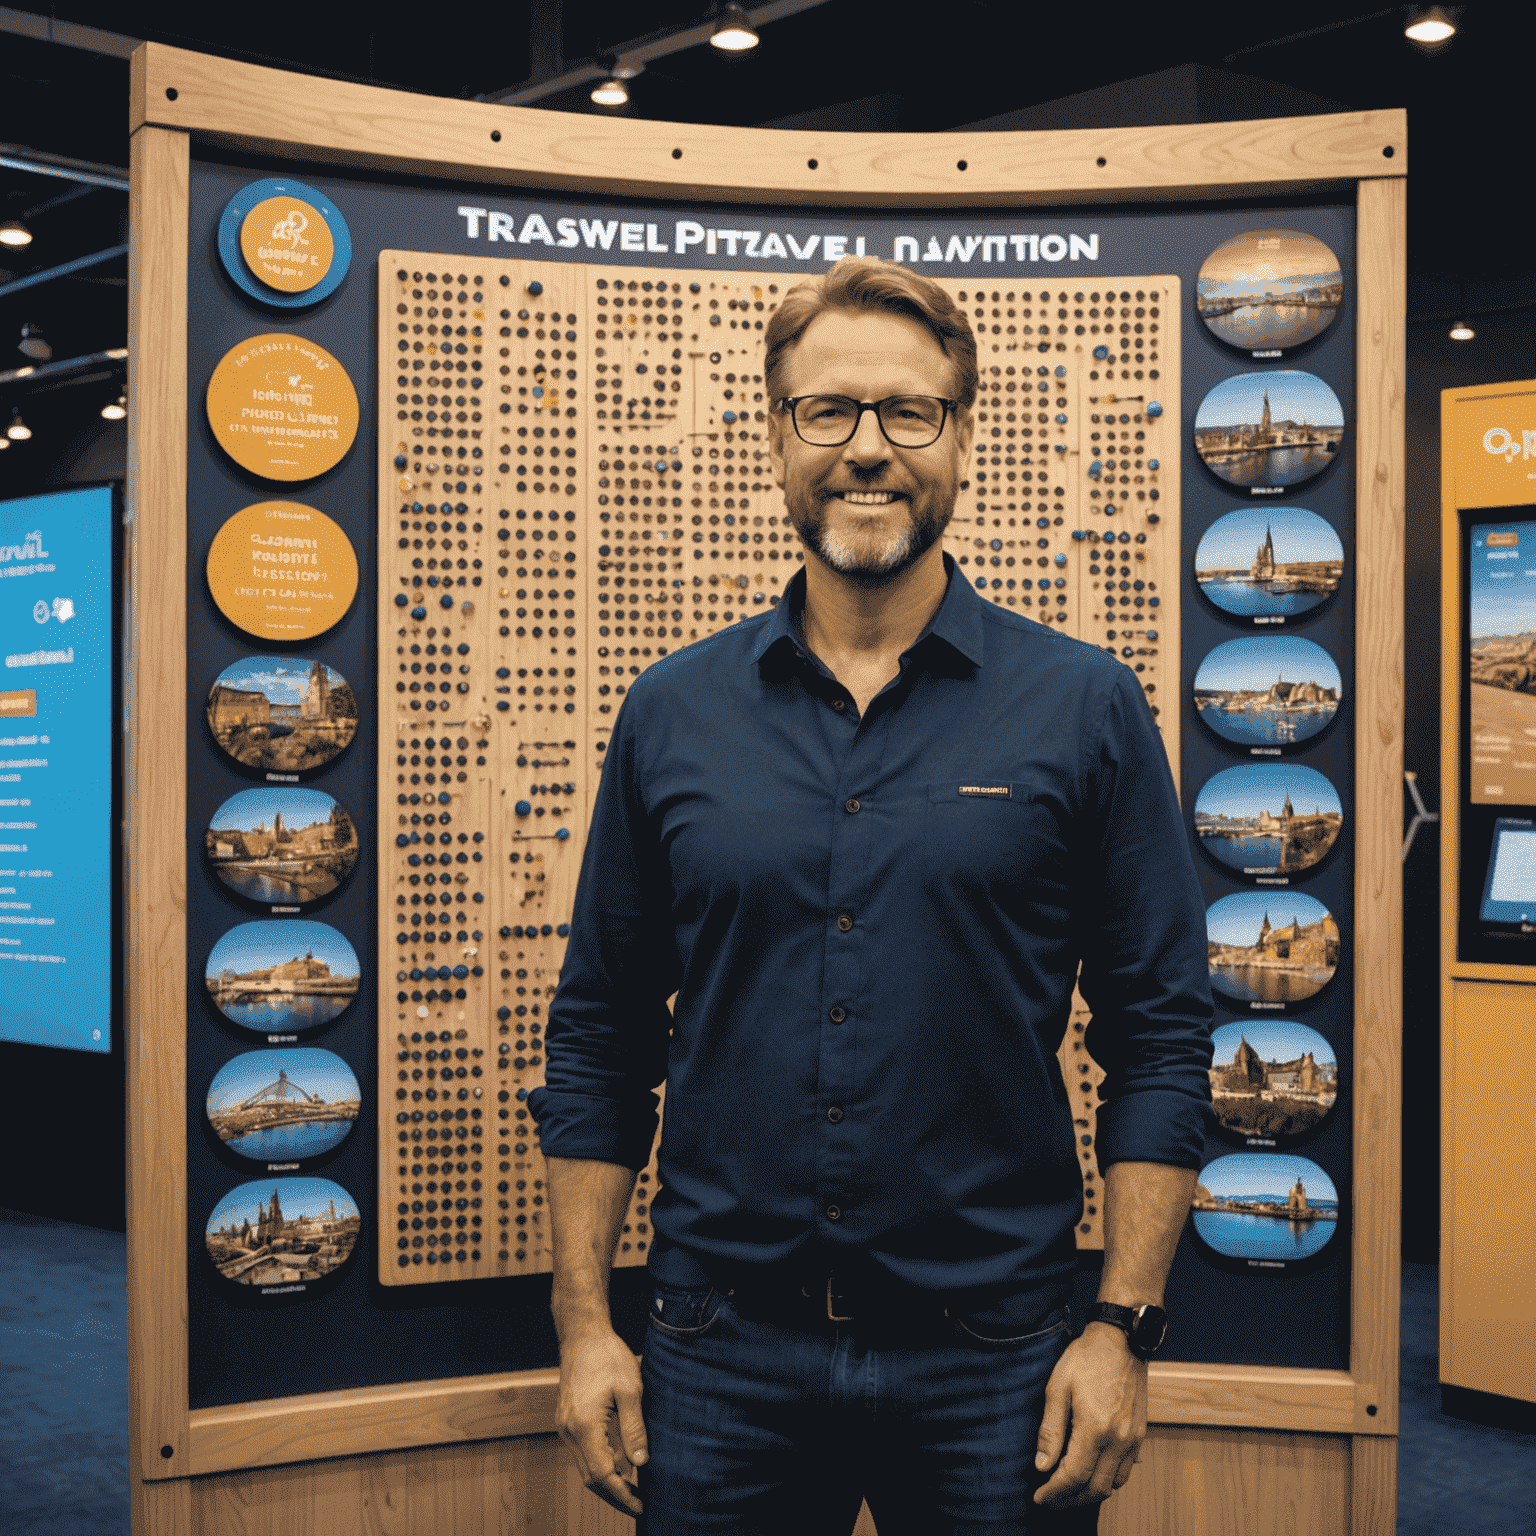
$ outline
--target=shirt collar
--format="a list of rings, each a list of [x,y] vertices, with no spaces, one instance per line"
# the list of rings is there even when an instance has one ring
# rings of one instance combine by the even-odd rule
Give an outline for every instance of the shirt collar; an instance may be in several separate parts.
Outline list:
[[[947,580],[946,593],[932,621],[910,648],[909,654],[931,637],[944,642],[975,667],[983,663],[983,602],[972,590],[967,580],[958,574],[952,557],[946,552],[943,559]],[[780,600],[762,628],[750,657],[755,663],[780,646],[797,651],[805,650],[799,619],[805,601],[806,575],[802,566],[787,583]]]

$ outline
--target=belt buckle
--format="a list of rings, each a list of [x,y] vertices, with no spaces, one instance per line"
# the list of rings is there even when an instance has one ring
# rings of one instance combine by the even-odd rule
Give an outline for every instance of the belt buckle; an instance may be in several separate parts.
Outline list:
[[[828,1275],[826,1285],[826,1306],[828,1319],[835,1322],[851,1321],[855,1320],[852,1314],[839,1314],[834,1309],[834,1276]]]

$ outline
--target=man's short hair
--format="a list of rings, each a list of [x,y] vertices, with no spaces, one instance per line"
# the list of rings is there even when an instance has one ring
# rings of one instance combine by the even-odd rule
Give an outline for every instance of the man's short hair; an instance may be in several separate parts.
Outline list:
[[[835,264],[823,278],[806,280],[791,288],[767,324],[765,335],[765,382],[774,409],[787,392],[784,379],[790,353],[813,319],[826,312],[882,311],[914,318],[931,333],[952,364],[955,375],[953,394],[962,410],[970,408],[976,398],[978,379],[977,349],[970,323],[946,291],[931,279],[875,256],[846,256]]]

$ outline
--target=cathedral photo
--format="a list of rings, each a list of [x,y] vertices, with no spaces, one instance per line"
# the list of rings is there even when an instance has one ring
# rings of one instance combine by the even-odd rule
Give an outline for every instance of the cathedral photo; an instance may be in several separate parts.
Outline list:
[[[1203,400],[1195,419],[1194,440],[1197,453],[1213,474],[1232,485],[1259,493],[1292,488],[1314,479],[1331,465],[1344,438],[1344,410],[1332,389],[1314,374],[1291,370],[1234,375],[1213,388]]]
[[[1222,1025],[1213,1031],[1214,1055],[1210,1075],[1214,1112],[1223,1129],[1237,1138],[1260,1144],[1283,1144],[1308,1133],[1321,1124],[1336,1103],[1339,1087],[1338,1066],[1333,1049],[1319,1032],[1289,1019],[1259,1018]]]
[[[1338,534],[1324,518],[1306,508],[1272,505],[1233,510],[1217,520],[1201,539],[1195,555],[1195,575],[1203,596],[1229,616],[1261,622],[1310,615],[1337,592],[1344,571],[1344,551]]]
[[[339,1184],[320,1178],[271,1178],[238,1186],[222,1199],[209,1217],[205,1233],[206,1253],[222,1277],[238,1284],[274,1291],[301,1288],[339,1268],[349,1258],[357,1242],[362,1219],[355,1201]]]
[[[210,689],[205,712],[209,729],[221,748],[246,768],[270,773],[297,774],[326,766],[346,749],[358,728],[358,704],[350,686],[340,674],[319,660],[261,656],[242,659],[224,670]]]

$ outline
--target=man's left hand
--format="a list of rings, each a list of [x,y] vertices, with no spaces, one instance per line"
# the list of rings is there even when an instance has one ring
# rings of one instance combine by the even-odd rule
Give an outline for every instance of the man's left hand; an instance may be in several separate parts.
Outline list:
[[[1034,1497],[1037,1504],[1063,1507],[1101,1502],[1128,1480],[1147,1427],[1147,1364],[1131,1354],[1124,1331],[1107,1324],[1091,1323],[1061,1357],[1048,1382],[1044,1415],[1037,1443],[1036,1469],[1055,1471]]]

